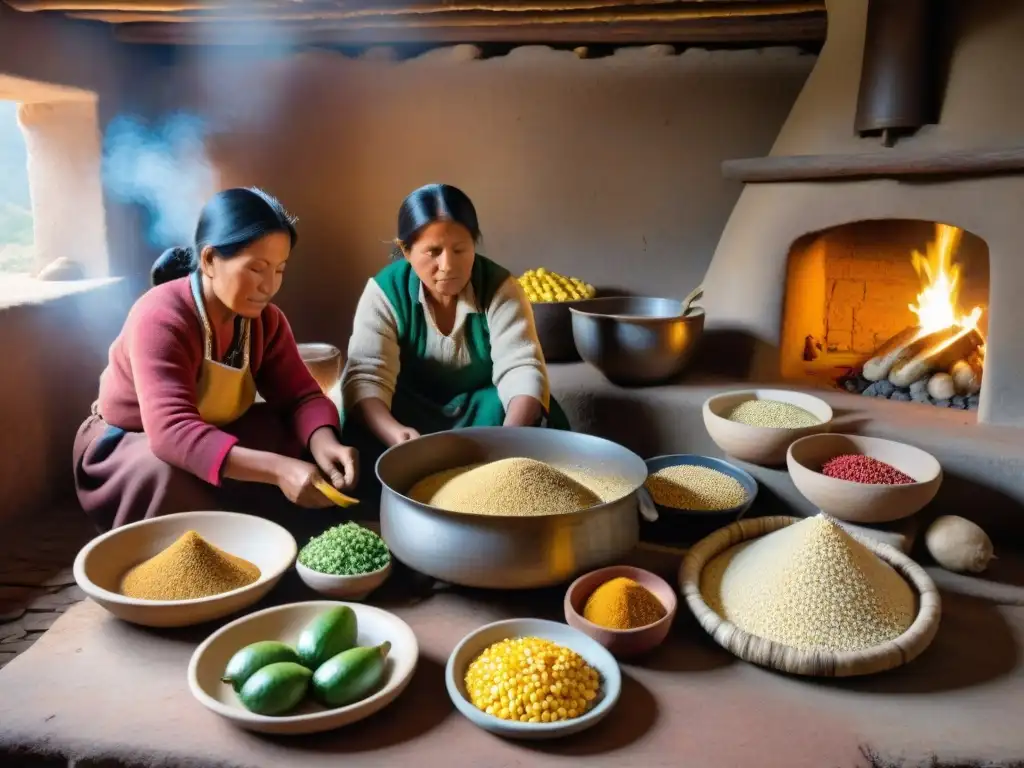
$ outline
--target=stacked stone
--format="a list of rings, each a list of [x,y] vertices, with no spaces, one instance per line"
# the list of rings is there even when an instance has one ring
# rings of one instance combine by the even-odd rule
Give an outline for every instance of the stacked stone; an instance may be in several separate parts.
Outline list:
[[[960,410],[976,410],[979,403],[979,395],[963,396],[958,395],[941,401],[931,397],[927,392],[928,378],[919,380],[907,388],[896,386],[886,379],[874,383],[859,375],[842,380],[841,384],[848,392],[897,401],[912,402]]]

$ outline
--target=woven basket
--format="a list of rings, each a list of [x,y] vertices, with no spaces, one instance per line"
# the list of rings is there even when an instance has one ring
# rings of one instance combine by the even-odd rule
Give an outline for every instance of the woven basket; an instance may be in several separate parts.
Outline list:
[[[925,650],[935,637],[940,622],[941,600],[935,584],[922,568],[894,547],[856,534],[850,534],[892,567],[912,585],[918,596],[918,612],[911,626],[895,639],[864,650],[835,652],[802,650],[748,633],[721,617],[707,605],[700,592],[700,578],[705,565],[720,553],[741,542],[768,534],[803,520],[797,517],[775,516],[745,520],[728,525],[703,539],[691,548],[683,560],[679,575],[682,594],[695,617],[718,644],[743,660],[787,673],[806,676],[841,677],[872,674],[895,668],[912,660]]]

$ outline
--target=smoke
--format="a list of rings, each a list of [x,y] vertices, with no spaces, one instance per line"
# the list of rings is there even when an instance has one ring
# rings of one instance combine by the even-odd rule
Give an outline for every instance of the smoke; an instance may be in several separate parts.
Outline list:
[[[149,214],[148,241],[157,248],[189,244],[192,240],[200,211],[206,200],[216,191],[217,177],[207,157],[205,147],[206,130],[203,121],[195,115],[177,113],[154,125],[133,116],[120,116],[110,122],[104,138],[103,178],[106,189],[119,202],[141,205]]]

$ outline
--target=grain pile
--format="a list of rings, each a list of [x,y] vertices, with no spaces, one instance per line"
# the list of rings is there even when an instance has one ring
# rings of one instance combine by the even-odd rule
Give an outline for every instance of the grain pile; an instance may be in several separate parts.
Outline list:
[[[657,597],[645,587],[634,580],[624,577],[616,577],[602,584],[590,595],[584,606],[583,615],[587,620],[597,625],[611,629],[628,630],[647,626],[661,620],[666,614],[666,610]]]
[[[483,464],[475,464],[444,471],[427,477],[414,485],[407,495],[414,500],[447,511],[503,516],[530,516],[573,513],[602,502],[597,494],[565,473],[543,462],[525,458],[510,458]]]
[[[695,465],[677,465],[660,469],[649,476],[645,484],[655,503],[673,509],[697,511],[719,511],[733,508],[742,504],[747,498],[747,492],[738,480],[714,469]]]
[[[814,426],[820,424],[821,420],[808,411],[790,403],[772,400],[753,399],[742,402],[723,415],[730,421],[756,427],[779,428],[793,429]]]
[[[260,569],[250,562],[226,552],[211,544],[194,531],[187,531],[165,550],[129,570],[121,580],[120,592],[127,597],[148,600],[183,600],[200,598],[223,593],[252,584],[260,577]]]
[[[754,540],[728,549],[705,566],[700,585],[704,600],[718,614],[746,632],[803,650],[858,651],[898,637],[912,624],[915,614],[915,595],[905,580],[892,568],[825,515],[818,515]]]

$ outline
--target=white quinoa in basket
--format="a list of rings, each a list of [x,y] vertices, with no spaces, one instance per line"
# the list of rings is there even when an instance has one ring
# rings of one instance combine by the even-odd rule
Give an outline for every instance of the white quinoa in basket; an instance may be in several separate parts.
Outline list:
[[[702,573],[700,588],[705,601],[718,614],[746,632],[803,650],[859,651],[898,637],[912,624],[916,611],[916,597],[910,585],[891,567],[825,515],[817,515],[761,537],[730,548],[709,562]]]

